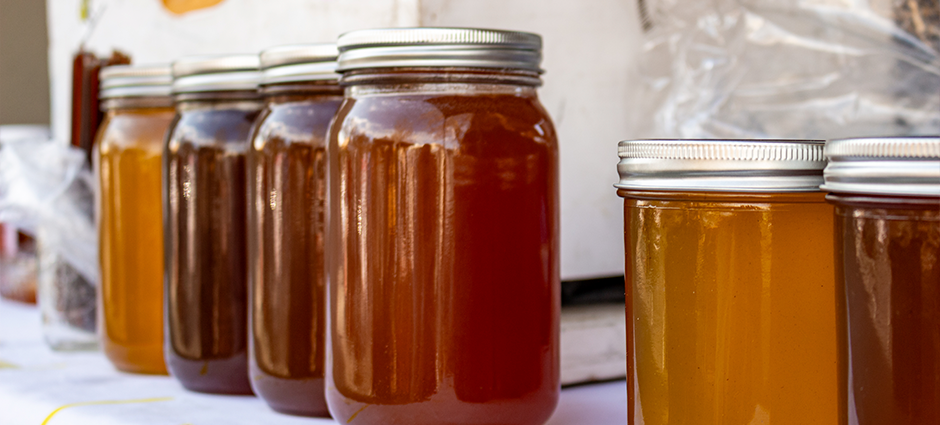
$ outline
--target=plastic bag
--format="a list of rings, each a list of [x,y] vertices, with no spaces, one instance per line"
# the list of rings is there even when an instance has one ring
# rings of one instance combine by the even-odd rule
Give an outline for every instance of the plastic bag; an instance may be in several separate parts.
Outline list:
[[[940,8],[936,0],[861,0],[848,2],[831,0],[639,0],[645,35],[638,74],[644,84],[637,103],[644,106],[635,125],[645,137],[720,138],[807,138],[820,139],[855,136],[940,134]]]
[[[97,232],[94,220],[94,181],[83,151],[55,141],[15,141],[4,143],[0,152],[0,221],[13,224],[37,235],[39,270],[39,301],[47,343],[55,349],[86,349],[96,347],[96,290],[99,269]]]

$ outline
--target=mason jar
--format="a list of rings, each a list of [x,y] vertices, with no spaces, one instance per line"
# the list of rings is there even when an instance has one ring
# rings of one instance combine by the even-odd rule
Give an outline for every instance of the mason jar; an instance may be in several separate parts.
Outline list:
[[[437,424],[454,420],[466,424],[543,424],[551,415],[559,398],[559,250],[558,146],[552,122],[536,95],[540,81],[541,37],[530,33],[459,28],[408,28],[355,31],[340,36],[338,67],[346,97],[331,125],[329,139],[329,232],[327,254],[329,328],[326,378],[327,404],[334,419],[365,424]]]
[[[252,388],[267,404],[277,411],[308,416],[328,416],[324,392],[326,297],[324,261],[326,200],[326,139],[328,126],[341,102],[343,93],[337,82],[335,43],[276,47],[263,51],[260,57],[265,108],[258,120],[248,153],[248,223],[250,316],[249,359]]]
[[[167,136],[164,158],[164,186],[166,322],[166,359],[169,372],[188,389],[208,393],[252,394],[248,374],[247,337],[247,220],[246,155],[249,148],[250,131],[263,106],[258,90],[260,77],[258,55],[235,55],[181,59],[173,64],[173,89],[177,114]]]
[[[170,92],[171,74],[169,65],[134,66],[118,65],[103,68],[100,73],[101,88],[99,97],[105,115],[95,142],[94,166],[99,185],[96,209],[99,233],[100,278],[98,312],[99,336],[104,353],[116,368],[125,372],[167,374],[163,353],[163,233],[161,173],[164,138],[175,113]]]
[[[925,137],[894,137],[833,140],[827,146],[828,165],[825,171],[825,186],[828,200],[835,206],[835,235],[837,284],[845,293],[846,308],[841,317],[848,324],[840,338],[847,343],[848,362],[843,368],[848,378],[842,389],[848,393],[847,415],[851,425],[895,424],[907,425],[940,423],[940,136]]]
[[[626,252],[627,362],[628,424],[843,424],[838,322],[836,313],[843,300],[834,283],[832,207],[819,189],[824,165],[823,142],[807,140],[628,140],[619,143],[618,194],[624,198],[624,233]]]

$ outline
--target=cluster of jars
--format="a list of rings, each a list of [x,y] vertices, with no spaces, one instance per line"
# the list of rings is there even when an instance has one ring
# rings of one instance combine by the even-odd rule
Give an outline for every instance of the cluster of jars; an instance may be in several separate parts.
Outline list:
[[[277,47],[256,55],[181,59],[169,67],[114,66],[102,70],[101,98],[108,115],[99,134],[96,167],[100,179],[101,337],[105,353],[120,370],[141,373],[170,373],[187,388],[202,392],[258,395],[277,411],[365,424],[542,424],[550,417],[559,396],[558,152],[555,131],[535,92],[540,83],[541,38],[533,34],[495,30],[414,28],[357,31],[341,35],[336,44]],[[630,424],[940,424],[940,136],[822,141],[800,140],[634,140],[621,142],[618,191],[625,203],[628,416]]]
[[[628,423],[632,424],[820,424],[903,425],[940,424],[940,137],[861,138],[824,141],[800,140],[630,140],[619,143],[618,194],[624,198],[626,270]]]
[[[104,352],[119,370],[136,373],[170,374],[189,390],[222,394],[258,394],[276,411],[371,424],[498,423],[541,424],[553,413],[559,394],[558,153],[554,129],[535,92],[540,82],[541,38],[534,34],[498,30],[411,28],[355,31],[343,35],[333,44],[276,47],[255,55],[184,58],[168,66],[113,66],[101,70],[101,97],[106,116],[98,135],[95,167],[100,183],[99,210],[101,275],[100,336]]]

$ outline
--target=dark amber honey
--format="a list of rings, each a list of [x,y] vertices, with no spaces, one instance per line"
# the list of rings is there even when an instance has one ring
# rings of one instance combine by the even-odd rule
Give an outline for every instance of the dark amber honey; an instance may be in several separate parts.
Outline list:
[[[328,416],[324,392],[326,297],[324,261],[326,201],[326,140],[328,126],[342,99],[342,90],[334,82],[276,85],[265,88],[267,105],[258,125],[248,155],[248,211],[249,267],[251,291],[251,380],[254,391],[276,410],[287,413],[315,416]]]
[[[351,88],[330,132],[330,243],[328,253],[331,323],[329,347],[332,365],[327,371],[327,396],[333,416],[340,421],[359,424],[542,424],[550,417],[558,398],[559,273],[558,268],[558,156],[555,132],[532,87],[497,84],[431,84],[358,86]]]

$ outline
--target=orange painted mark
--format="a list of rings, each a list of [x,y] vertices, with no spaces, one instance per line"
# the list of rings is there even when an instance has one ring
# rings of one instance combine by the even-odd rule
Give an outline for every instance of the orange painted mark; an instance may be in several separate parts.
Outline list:
[[[214,6],[225,0],[162,0],[164,7],[171,12],[177,14],[183,14],[189,12]]]

